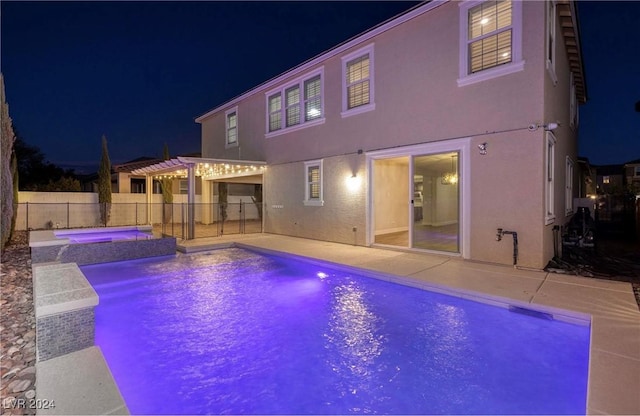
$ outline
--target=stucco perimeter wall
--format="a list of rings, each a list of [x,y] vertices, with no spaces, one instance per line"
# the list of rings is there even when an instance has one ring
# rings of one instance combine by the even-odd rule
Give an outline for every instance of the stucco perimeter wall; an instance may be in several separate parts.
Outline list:
[[[307,206],[303,204],[305,188],[305,168],[303,161],[269,166],[265,176],[265,232],[351,244],[362,245],[366,244],[366,202],[365,157],[363,153],[323,158],[324,206]]]
[[[18,200],[19,204],[16,222],[16,230],[39,229],[46,229],[50,220],[52,228],[76,228],[101,226],[97,193],[81,192],[42,192],[20,191]],[[109,226],[131,225],[146,224],[146,194],[128,194],[112,193],[112,207]],[[152,222],[156,223],[160,222],[162,198],[161,194],[153,194],[152,199],[153,207]],[[174,196],[175,214],[173,218],[178,223],[181,219],[181,210],[178,204],[187,203],[187,195],[179,194]],[[196,221],[200,220],[200,211],[196,210]],[[196,194],[196,203],[201,202],[201,196]]]

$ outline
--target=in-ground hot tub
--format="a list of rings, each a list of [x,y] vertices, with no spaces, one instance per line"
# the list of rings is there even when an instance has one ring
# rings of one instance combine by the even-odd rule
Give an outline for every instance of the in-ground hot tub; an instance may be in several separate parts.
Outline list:
[[[73,262],[82,265],[118,261],[176,254],[176,239],[172,237],[155,237],[152,233],[152,226],[136,226],[132,227],[117,227],[82,229],[31,231],[29,242],[31,250],[32,263],[58,262],[65,263]]]
[[[124,241],[137,240],[147,240],[155,238],[152,233],[137,229],[129,229],[115,230],[107,229],[98,231],[92,230],[74,230],[54,231],[54,235],[58,238],[63,239],[68,239],[71,244],[82,244],[102,242]]]

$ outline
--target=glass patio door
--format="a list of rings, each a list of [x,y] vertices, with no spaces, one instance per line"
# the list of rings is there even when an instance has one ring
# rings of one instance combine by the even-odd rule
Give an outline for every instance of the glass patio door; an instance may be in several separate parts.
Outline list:
[[[460,197],[459,184],[460,173],[459,164],[459,152],[448,152],[439,154],[421,155],[412,156],[412,187],[413,193],[411,219],[411,247],[415,248],[458,253],[460,249],[460,222],[459,201]]]

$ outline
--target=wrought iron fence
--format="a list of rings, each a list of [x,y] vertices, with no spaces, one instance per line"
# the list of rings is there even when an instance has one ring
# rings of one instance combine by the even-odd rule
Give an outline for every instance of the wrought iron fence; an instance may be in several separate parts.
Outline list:
[[[188,219],[191,213],[194,218],[194,238],[213,237],[229,234],[259,233],[263,231],[262,222],[263,207],[257,204],[240,202],[223,204],[219,203],[175,203],[169,204],[155,203],[151,204],[143,203],[19,203],[16,229],[21,230],[59,229],[122,226],[153,225],[155,232],[183,239],[188,239]],[[108,215],[101,214],[103,209]]]

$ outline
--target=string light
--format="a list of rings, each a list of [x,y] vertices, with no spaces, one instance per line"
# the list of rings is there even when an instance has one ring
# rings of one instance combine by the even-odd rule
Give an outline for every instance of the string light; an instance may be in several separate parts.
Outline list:
[[[205,163],[197,163],[194,170],[196,176],[212,178],[218,176],[224,176],[257,173],[255,174],[262,173],[266,168],[266,166],[246,165],[215,164]],[[173,172],[153,176],[157,179],[188,178],[188,171],[185,169],[180,169]]]

